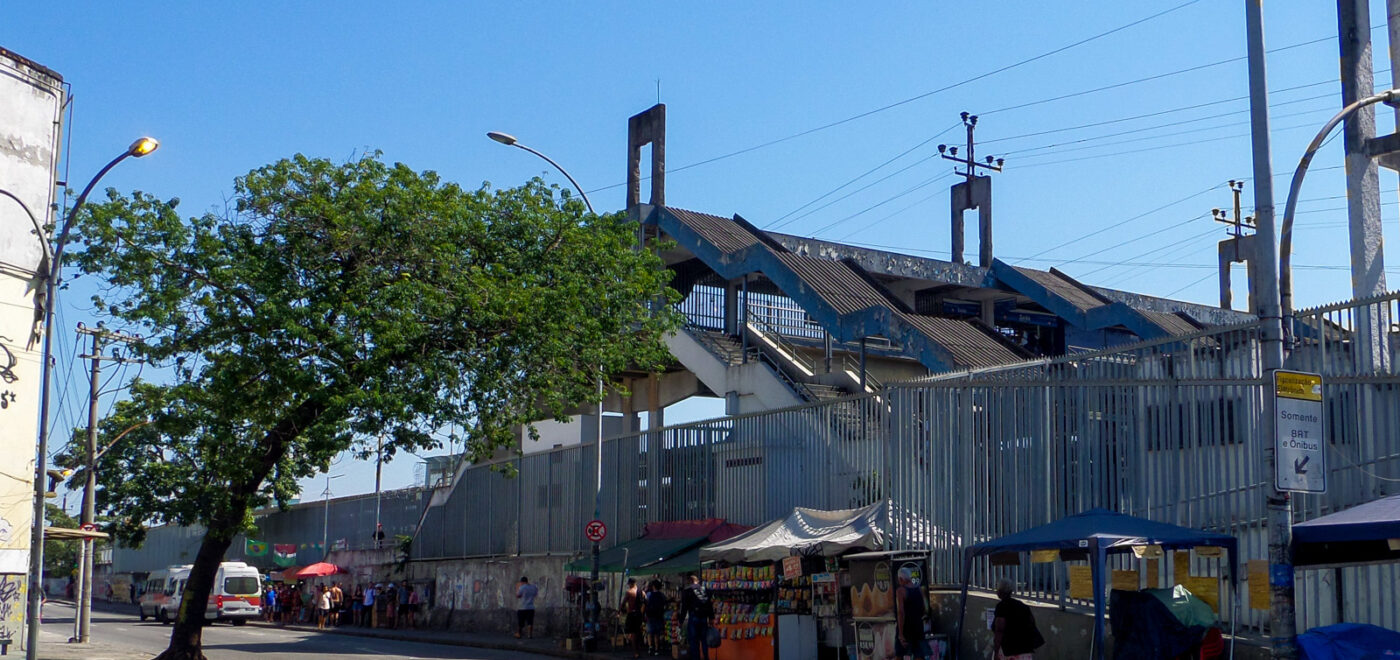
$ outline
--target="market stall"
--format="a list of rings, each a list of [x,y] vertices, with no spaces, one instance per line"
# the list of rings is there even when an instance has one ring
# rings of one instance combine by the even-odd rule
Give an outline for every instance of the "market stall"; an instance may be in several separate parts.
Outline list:
[[[1103,659],[1105,591],[1107,572],[1107,555],[1131,552],[1136,548],[1152,546],[1173,550],[1187,550],[1203,546],[1224,548],[1228,553],[1230,585],[1233,591],[1237,572],[1237,540],[1232,536],[1169,524],[1096,508],[1053,522],[965,548],[960,611],[954,647],[960,646],[966,609],[968,588],[974,560],[979,557],[996,554],[1051,550],[1087,553],[1090,565],[1095,616],[1092,657]]]
[[[701,547],[699,557],[703,562],[741,569],[739,575],[772,574],[772,585],[746,590],[752,592],[768,589],[768,593],[723,594],[723,598],[732,600],[735,614],[760,619],[751,625],[759,633],[736,633],[743,635],[773,636],[766,655],[720,655],[721,660],[727,657],[770,657],[787,658],[842,657],[842,651],[856,645],[856,626],[850,593],[852,584],[843,555],[884,549],[890,545],[926,545],[930,527],[906,515],[887,500],[857,509],[829,511],[797,508],[788,515],[724,542]],[[759,652],[744,644],[745,652]]]
[[[1330,568],[1340,571],[1349,566],[1380,563],[1400,562],[1400,493],[1294,525],[1293,530],[1294,565],[1299,570]],[[1400,651],[1400,632],[1371,625],[1351,623],[1339,623],[1328,626],[1313,628],[1298,636],[1299,647],[1311,658],[1330,660],[1334,658],[1369,657]],[[1344,584],[1339,575],[1335,585]],[[1340,593],[1336,596],[1340,602],[1343,597]]]

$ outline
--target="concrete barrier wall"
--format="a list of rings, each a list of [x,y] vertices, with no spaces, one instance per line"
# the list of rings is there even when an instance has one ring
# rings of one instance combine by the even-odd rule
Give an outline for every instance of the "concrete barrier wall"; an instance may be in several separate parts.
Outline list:
[[[1094,621],[1092,613],[1074,609],[1060,610],[1058,606],[1026,601],[1032,609],[1037,626],[1047,643],[1035,653],[1036,660],[1082,660],[1091,656]],[[974,591],[969,593],[960,657],[965,660],[992,658],[993,633],[986,625],[986,611],[996,608],[997,598],[993,593]],[[952,641],[956,631],[960,593],[956,591],[936,591],[930,594],[930,613],[934,631],[947,634]],[[1237,641],[1234,657],[1238,660],[1267,660],[1269,654],[1267,648]],[[1113,646],[1110,625],[1106,619],[1105,658],[1112,658]]]

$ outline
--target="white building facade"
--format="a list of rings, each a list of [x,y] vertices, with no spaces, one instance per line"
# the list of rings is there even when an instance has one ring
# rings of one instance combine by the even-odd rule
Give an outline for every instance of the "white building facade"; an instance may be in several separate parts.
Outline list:
[[[0,48],[0,188],[15,198],[0,193],[0,643],[9,640],[17,648],[23,629],[32,522],[37,430],[41,391],[42,325],[36,321],[36,293],[42,302],[45,238],[39,234],[34,223],[51,224],[56,201],[56,169],[59,158],[65,92],[61,76],[25,58]]]

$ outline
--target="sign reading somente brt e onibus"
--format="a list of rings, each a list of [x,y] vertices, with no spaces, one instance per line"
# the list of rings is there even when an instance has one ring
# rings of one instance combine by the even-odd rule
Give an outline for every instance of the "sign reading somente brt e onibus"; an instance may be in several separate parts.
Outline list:
[[[1274,372],[1275,426],[1276,449],[1275,458],[1275,486],[1279,491],[1325,493],[1327,475],[1322,378],[1320,374],[1278,370]]]

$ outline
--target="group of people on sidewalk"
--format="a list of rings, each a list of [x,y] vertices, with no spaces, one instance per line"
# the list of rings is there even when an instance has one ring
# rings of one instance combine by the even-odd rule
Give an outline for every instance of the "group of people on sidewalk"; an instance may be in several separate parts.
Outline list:
[[[269,583],[263,589],[263,616],[265,621],[282,625],[315,623],[319,629],[350,625],[362,627],[418,628],[418,615],[422,600],[418,590],[406,583],[377,583],[367,586],[356,586],[353,594],[347,594],[338,582],[313,586],[303,581],[293,585]]]

